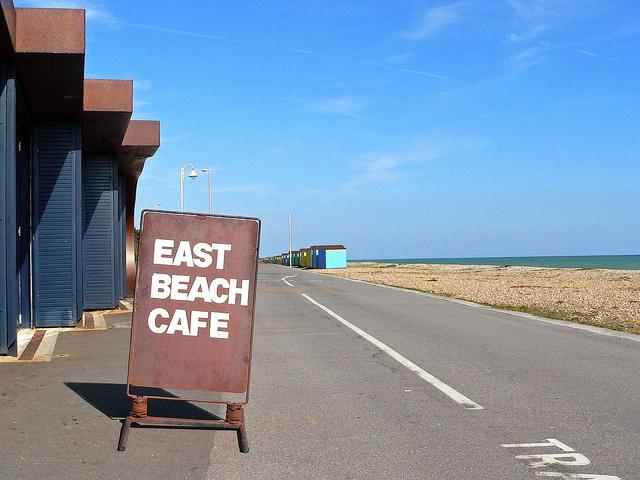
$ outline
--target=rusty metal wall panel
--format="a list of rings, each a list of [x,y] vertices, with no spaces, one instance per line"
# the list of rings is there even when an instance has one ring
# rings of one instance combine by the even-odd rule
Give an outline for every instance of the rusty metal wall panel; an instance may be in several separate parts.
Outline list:
[[[129,385],[205,391],[248,393],[260,225],[257,219],[148,211],[142,213],[141,237],[136,284],[136,294],[132,328],[128,380]],[[239,286],[243,280],[249,281],[247,304],[225,302],[213,303],[197,297],[191,301],[167,298],[163,299],[151,298],[153,273],[158,274],[189,276],[187,294],[191,289],[196,277],[205,277],[209,285],[216,279],[237,279]],[[186,241],[193,247],[196,243],[231,245],[231,251],[225,252],[223,269],[216,269],[217,255],[212,256],[213,264],[205,268],[170,265],[154,264],[154,251],[157,239],[174,241],[172,252],[176,253],[179,242]],[[165,328],[177,310],[186,310],[188,318],[195,311],[229,314],[228,325],[221,330],[228,332],[228,338],[211,338],[210,322],[194,336],[179,333],[154,333],[149,325],[149,314],[156,308],[165,309],[170,319],[159,318],[154,327]],[[217,290],[220,297],[224,295],[224,286]]]
[[[118,300],[124,299],[127,295],[126,288],[126,264],[125,257],[126,247],[125,243],[126,217],[125,186],[125,182],[123,176],[118,173],[117,184],[117,204],[116,221],[117,223],[115,245],[116,243],[116,276],[117,296]]]

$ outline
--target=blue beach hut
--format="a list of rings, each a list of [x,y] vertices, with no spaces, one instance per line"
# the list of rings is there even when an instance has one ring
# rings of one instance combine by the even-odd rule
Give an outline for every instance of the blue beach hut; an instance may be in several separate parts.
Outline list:
[[[335,269],[346,268],[347,264],[347,250],[345,246],[341,245],[319,245],[311,247],[311,264],[312,268],[329,269]]]

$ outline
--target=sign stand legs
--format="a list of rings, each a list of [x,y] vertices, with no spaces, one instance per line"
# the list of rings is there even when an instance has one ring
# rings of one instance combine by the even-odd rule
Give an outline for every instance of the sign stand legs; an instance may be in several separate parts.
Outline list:
[[[226,418],[226,422],[238,426],[237,433],[238,444],[240,452],[245,453],[249,452],[249,448],[244,419],[244,412],[242,406],[238,404],[227,404]]]
[[[119,451],[123,451],[125,450],[128,437],[132,421],[132,417],[128,416],[123,424],[120,434],[117,450]]]
[[[235,430],[237,434],[239,451],[243,453],[248,453],[249,447],[245,424],[243,405],[235,403],[227,404],[226,416],[224,420],[206,420],[148,416],[148,406],[147,397],[137,396],[132,400],[132,408],[130,413],[124,421],[120,434],[117,451],[121,451],[125,450],[128,437],[132,424],[142,425],[147,424],[161,426],[187,426],[220,430]]]

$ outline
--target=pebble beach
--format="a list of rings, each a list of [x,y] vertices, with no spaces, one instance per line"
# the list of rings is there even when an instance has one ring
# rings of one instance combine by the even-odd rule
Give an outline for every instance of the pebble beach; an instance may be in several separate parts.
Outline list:
[[[323,273],[380,284],[411,289],[537,315],[607,328],[632,333],[640,334],[640,270],[622,270],[470,265],[391,264],[366,262],[354,263],[342,270],[322,270]]]

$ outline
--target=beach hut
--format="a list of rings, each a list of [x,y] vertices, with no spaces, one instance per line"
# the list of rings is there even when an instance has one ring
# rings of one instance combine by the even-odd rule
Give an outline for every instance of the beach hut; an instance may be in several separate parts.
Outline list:
[[[298,250],[294,251],[292,251],[292,266],[300,267],[300,251]]]
[[[300,249],[300,267],[309,268],[311,268],[312,265],[311,260],[311,250],[310,248]]]
[[[322,246],[312,246],[310,247],[311,253],[311,268],[320,268],[319,265],[320,247]]]
[[[311,247],[312,253],[312,268],[331,269],[342,268],[346,268],[347,264],[347,250],[345,246],[341,245],[319,245]]]

